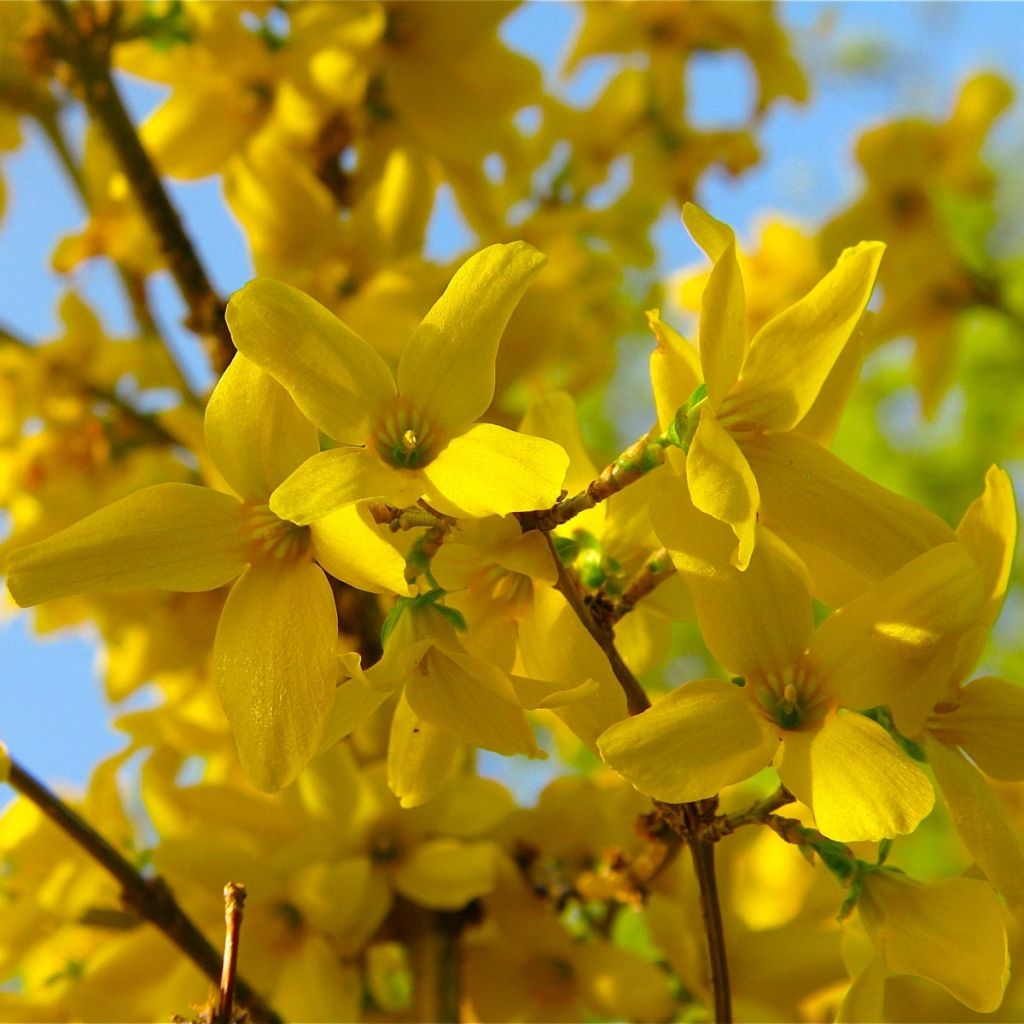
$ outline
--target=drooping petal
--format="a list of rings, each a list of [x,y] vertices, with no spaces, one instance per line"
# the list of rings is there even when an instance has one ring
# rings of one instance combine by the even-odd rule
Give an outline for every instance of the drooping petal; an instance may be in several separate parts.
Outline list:
[[[546,507],[557,501],[568,464],[568,457],[560,446],[546,439],[533,437],[491,424],[475,425],[451,441],[422,471],[429,483],[428,501],[442,512],[480,517],[494,514],[500,515]]]
[[[659,427],[663,431],[670,426],[677,412],[689,399],[703,378],[698,352],[685,338],[661,320],[659,310],[651,310],[646,314],[649,325],[657,341],[657,346],[651,354],[649,368]]]
[[[1006,899],[1011,909],[1018,918],[1024,913],[1024,842],[1009,819],[1006,808],[979,771],[959,751],[930,736],[926,742],[928,758],[954,826],[971,855],[988,878]]]
[[[239,353],[235,357],[216,385],[207,405],[204,421],[206,444],[215,465],[239,496],[254,501],[265,502],[276,487],[305,460],[320,451],[317,428],[303,415],[287,392],[265,371]]]
[[[699,423],[686,457],[686,475],[693,504],[703,512],[728,524],[736,535],[737,547],[730,560],[737,568],[746,569],[754,544],[754,535],[760,501],[757,482],[749,464],[733,438],[720,424],[708,406],[701,408]]]
[[[833,1024],[862,1024],[866,1022],[883,1020],[886,971],[884,956],[879,952],[853,979],[851,986],[836,1013]]]
[[[721,680],[705,679],[687,683],[665,696],[645,712],[612,725],[597,741],[602,758],[640,791],[661,801],[686,802],[712,797],[725,786],[742,781],[764,768],[778,749],[778,734],[755,710],[748,694],[741,688]]]
[[[499,342],[509,319],[529,283],[547,259],[525,241],[487,247],[468,259],[456,272],[449,285],[404,346],[397,371],[398,390],[425,412],[428,421],[450,435],[460,432],[485,412],[493,397],[495,382],[495,362]]]
[[[546,393],[531,403],[519,426],[522,433],[550,440],[561,446],[569,457],[569,466],[564,483],[570,493],[577,493],[596,477],[597,471],[584,445],[575,403],[571,395],[561,390]]]
[[[308,418],[330,436],[341,442],[358,443],[365,439],[371,417],[392,405],[397,390],[388,366],[375,349],[346,326],[318,302],[289,285],[266,278],[254,280],[232,296],[228,304],[226,318],[236,348],[272,375],[289,393]]]
[[[847,342],[870,297],[884,246],[876,242],[863,242],[843,253],[834,269],[802,299],[778,314],[758,331],[751,343],[740,374],[740,385],[723,406],[720,415],[740,420],[749,419],[759,424],[765,432],[786,431],[796,425],[811,408],[832,368]]]
[[[830,714],[816,730],[786,732],[776,760],[777,769],[785,787],[813,810],[817,826],[824,835],[841,842],[874,841],[912,832],[934,805],[934,791],[924,772],[902,752],[887,732],[877,723],[857,713]]]
[[[997,617],[1003,601],[1012,564],[1017,531],[1017,511],[1011,482],[1005,470],[992,465],[986,473],[984,492],[967,510],[957,529],[957,537],[968,549],[981,568],[986,586],[986,605],[981,621],[990,626]]]
[[[949,678],[950,653],[962,633],[976,622],[982,602],[980,574],[961,544],[951,543],[932,548],[833,613],[819,628],[811,645],[812,659],[822,677],[846,707],[867,708],[882,704],[899,705],[901,720],[917,719],[917,731]]]
[[[927,885],[901,874],[885,870],[867,873],[858,907],[869,934],[883,952],[887,968],[893,973],[917,975],[935,982],[968,1007],[980,1012],[992,1012],[1001,1005],[1009,968],[1006,934],[1002,911],[992,887],[983,880],[967,878],[946,879]]]
[[[214,676],[221,702],[231,725],[242,766],[254,787],[272,793],[289,784],[316,754],[334,701],[336,677],[337,614],[331,590],[322,571],[310,562],[282,563],[255,564],[241,577],[230,592],[219,623],[214,646]]]
[[[685,576],[713,576],[727,574],[732,568],[730,559],[735,550],[735,535],[727,524],[699,510],[693,504],[685,478],[664,473],[659,485],[657,500],[650,504],[650,520],[657,537],[669,552],[674,565]]]
[[[797,666],[811,641],[813,630],[813,613],[809,579],[802,563],[787,546],[767,530],[759,530],[756,548],[746,571],[733,570],[716,577],[699,576],[687,578],[703,635],[708,648],[728,671],[745,676],[754,676]]]
[[[929,722],[929,730],[944,743],[961,748],[990,777],[1005,781],[1024,781],[1024,687],[1002,678],[989,676],[975,679],[955,691],[954,706],[946,711],[940,703]]]
[[[692,204],[685,204],[683,217],[689,232],[715,263],[702,295],[699,341],[703,377],[707,385],[709,406],[716,412],[738,378],[746,351],[746,305],[743,281],[737,257],[735,237],[731,229]]]
[[[515,693],[507,676],[494,665],[474,657],[441,650],[435,647],[425,656],[418,669],[406,682],[405,695],[411,709],[416,715],[440,729],[445,729],[462,742],[507,755],[519,753],[535,755],[539,752],[522,708],[516,702]]]
[[[334,746],[351,733],[387,700],[389,695],[388,690],[369,684],[359,664],[361,658],[357,653],[349,652],[340,658],[343,679],[335,688],[332,704],[320,743],[320,750],[325,751]]]
[[[398,867],[394,875],[394,884],[396,889],[419,905],[433,909],[457,910],[473,899],[486,895],[494,888],[496,869],[496,845],[492,842],[467,842],[446,838],[440,838],[417,844],[410,854]]]
[[[437,793],[454,769],[460,746],[458,739],[448,730],[435,726],[418,716],[411,708],[403,691],[396,706],[389,738],[387,762],[387,785],[399,800],[402,808],[414,808],[424,803]]]
[[[334,577],[360,590],[376,593],[408,594],[409,588],[405,575],[405,559],[387,539],[364,506],[349,505],[313,522],[310,527],[315,559]]]
[[[878,485],[846,466],[841,460],[811,440],[792,433],[769,435],[744,444],[743,451],[757,479],[761,503],[761,521],[787,541],[805,542],[824,551],[870,581],[880,579],[892,573],[924,551],[955,539],[952,530],[929,510]]]
[[[8,587],[15,600],[24,607],[63,597],[106,590],[153,587],[190,593],[218,588],[239,574],[247,562],[247,539],[243,507],[235,498],[208,488],[180,483],[163,483],[130,494],[47,539],[11,551],[7,560]]]
[[[402,506],[414,503],[423,494],[424,480],[418,471],[395,468],[386,464],[370,449],[359,447],[343,447],[319,453],[303,463],[271,494],[270,507],[279,517],[300,525],[306,525],[350,504],[361,501],[383,501]]]

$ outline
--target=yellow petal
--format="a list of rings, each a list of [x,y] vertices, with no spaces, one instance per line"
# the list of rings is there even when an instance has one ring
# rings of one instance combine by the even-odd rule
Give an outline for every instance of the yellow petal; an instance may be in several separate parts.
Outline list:
[[[649,325],[657,341],[657,345],[651,355],[649,368],[658,419],[658,426],[663,431],[671,425],[678,410],[687,402],[703,378],[698,353],[689,342],[661,320],[659,310],[651,310],[646,314]]]
[[[460,431],[484,414],[493,397],[495,382],[495,361],[500,338],[511,315],[529,283],[545,262],[545,257],[526,242],[490,246],[469,258],[456,272],[441,298],[437,301],[405,345],[401,355],[397,375],[399,391],[425,412],[428,421],[450,435]]]
[[[405,559],[390,542],[364,506],[349,505],[313,522],[310,527],[315,558],[330,575],[360,590],[376,593],[408,594],[409,586],[405,576]]]
[[[388,366],[375,350],[315,300],[287,284],[264,278],[252,281],[229,299],[226,317],[236,347],[274,377],[286,389],[306,416],[329,436],[347,443],[360,443],[369,432],[369,421],[380,410],[391,408],[397,389]]]
[[[223,611],[214,644],[214,675],[220,698],[232,729],[242,765],[252,784],[263,791],[273,792],[289,784],[316,753],[334,700],[336,678],[337,614],[331,590],[322,571],[310,562],[260,564],[248,569],[231,590]]]
[[[1012,485],[1007,472],[993,465],[986,473],[984,492],[967,510],[957,529],[957,537],[968,549],[981,568],[986,584],[986,606],[982,619],[987,626],[994,623],[1002,604],[1013,559],[1018,520]]]
[[[764,768],[778,749],[778,735],[756,711],[744,689],[722,680],[705,679],[687,683],[662,698],[649,710],[611,726],[597,741],[602,758],[641,792],[665,802],[685,802],[712,797],[725,786],[742,781]]]
[[[757,482],[749,464],[733,438],[718,421],[708,405],[701,408],[699,423],[686,457],[686,475],[693,504],[703,512],[728,524],[736,535],[737,547],[730,560],[737,568],[746,569],[753,548],[755,528],[760,501]]]
[[[301,525],[306,525],[350,504],[361,501],[383,501],[402,506],[414,503],[423,493],[424,478],[418,471],[395,468],[386,464],[371,449],[359,447],[343,447],[319,453],[303,463],[271,494],[270,507],[279,517]]]
[[[884,1020],[884,1005],[886,970],[884,956],[878,953],[853,979],[851,986],[836,1013],[834,1024],[865,1024]]]
[[[811,645],[812,661],[846,707],[867,708],[882,704],[899,705],[902,721],[916,720],[918,730],[942,689],[949,684],[950,653],[962,633],[976,622],[981,604],[981,584],[976,565],[960,544],[950,543],[931,549],[836,611],[819,628]]]
[[[980,1012],[992,1012],[1000,1006],[1008,977],[1008,951],[1002,912],[992,887],[982,880],[966,878],[947,879],[927,885],[891,871],[883,870],[866,874],[863,893],[858,905],[867,930],[884,955],[887,968],[891,973],[916,975],[933,981],[970,1008]]]
[[[406,683],[405,695],[411,709],[419,717],[440,729],[446,730],[462,742],[507,755],[518,753],[537,754],[537,747],[523,711],[515,700],[515,693],[507,676],[494,665],[471,656],[442,651],[435,647],[424,658]]]
[[[976,679],[956,690],[952,709],[933,715],[929,722],[929,728],[942,742],[960,747],[988,776],[1005,781],[1024,781],[1024,687],[1002,678],[989,676]]]
[[[791,433],[770,435],[744,445],[743,450],[757,480],[761,503],[761,521],[786,540],[804,541],[840,560],[867,579],[876,580],[889,575],[926,550],[954,539],[953,531],[929,510],[876,484],[846,466],[838,458],[809,439]]]
[[[362,675],[353,675],[336,687],[328,718],[320,743],[320,750],[325,751],[349,735],[365,721],[388,697],[387,690],[370,685]]]
[[[786,788],[813,810],[818,829],[827,836],[840,842],[875,841],[912,832],[934,805],[934,793],[925,773],[906,756],[884,729],[875,722],[856,713],[830,714],[817,729],[786,733],[775,765]]]
[[[798,423],[811,408],[832,368],[847,342],[870,297],[884,246],[876,242],[865,242],[844,252],[833,270],[805,297],[777,315],[760,329],[752,341],[741,371],[739,388],[723,405],[719,415],[756,421],[766,432],[789,430]]]
[[[767,530],[760,530],[756,549],[745,572],[733,570],[716,577],[697,576],[687,579],[706,645],[726,670],[738,675],[752,676],[796,666],[811,642],[814,627],[810,583],[802,563],[789,548]]]
[[[674,565],[685,576],[714,576],[728,574],[732,569],[730,559],[735,550],[735,535],[727,524],[695,508],[685,479],[666,473],[659,482],[658,500],[650,504],[650,520],[657,537],[669,552]]]
[[[359,1019],[363,990],[360,970],[355,965],[340,960],[334,945],[325,936],[310,930],[304,934],[296,948],[289,950],[289,955],[275,958],[280,968],[273,990],[274,1005],[289,1019],[314,1023]]]
[[[47,539],[12,551],[7,561],[8,586],[15,600],[23,607],[62,597],[105,590],[150,587],[188,592],[211,590],[239,575],[248,560],[243,506],[233,497],[204,487],[178,483],[165,483],[140,490],[102,509]]]
[[[581,431],[575,403],[571,395],[562,391],[552,391],[545,394],[531,403],[518,428],[525,434],[547,439],[560,445],[568,454],[569,466],[564,483],[570,493],[577,493],[586,487],[597,475],[597,470],[586,450]]]
[[[458,910],[473,899],[486,895],[494,888],[496,868],[496,848],[493,842],[464,842],[446,838],[432,840],[418,844],[394,872],[394,885],[397,890],[420,905],[432,909]]]
[[[1019,918],[1024,914],[1024,842],[1009,819],[1006,808],[977,769],[958,751],[930,737],[927,741],[928,758],[954,826],[971,855],[988,878],[1006,899],[1012,912]]]
[[[683,205],[682,218],[687,229],[691,236],[704,251],[712,261],[717,261],[730,245],[735,245],[735,235],[730,227],[713,217],[700,207],[693,203],[688,202]]]
[[[597,1019],[651,1021],[670,1020],[674,1013],[675,1003],[668,976],[659,966],[631,952],[604,942],[589,942],[576,945],[573,956],[583,999],[588,1009]]]
[[[270,375],[239,353],[235,357],[216,385],[207,405],[204,421],[205,439],[211,458],[224,477],[239,496],[254,501],[265,502],[276,487],[305,460],[319,451],[319,437],[316,427],[302,414],[289,395]]]
[[[402,807],[411,808],[419,806],[435,795],[453,771],[460,748],[459,741],[447,730],[433,725],[414,714],[403,692],[396,707],[389,738],[387,765],[387,779],[389,788],[399,799]]]
[[[453,515],[464,514],[478,517],[544,508],[557,501],[568,464],[568,457],[561,447],[553,442],[519,433],[491,424],[477,424],[455,438],[422,471],[429,482],[428,501],[439,510]]]

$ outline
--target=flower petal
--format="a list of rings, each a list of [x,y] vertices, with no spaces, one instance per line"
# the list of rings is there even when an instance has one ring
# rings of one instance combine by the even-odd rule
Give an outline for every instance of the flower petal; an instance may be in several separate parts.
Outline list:
[[[274,377],[288,391],[304,414],[327,434],[341,442],[361,442],[368,433],[370,419],[378,410],[390,408],[397,390],[386,361],[373,348],[315,300],[287,284],[264,278],[253,280],[230,298],[225,316],[236,347]]]
[[[547,259],[525,241],[490,246],[468,259],[456,272],[449,285],[404,346],[397,371],[398,389],[424,412],[428,421],[451,436],[479,418],[491,403],[495,385],[495,363],[499,342],[511,315],[529,283]]]
[[[364,506],[349,505],[311,523],[310,527],[315,558],[330,575],[360,590],[376,593],[408,594],[409,586],[405,576],[405,560],[394,545],[390,543]]]
[[[457,910],[473,899],[486,895],[494,888],[496,869],[496,848],[493,842],[465,842],[444,838],[419,843],[398,867],[394,875],[394,885],[398,891],[418,904],[431,909]]]
[[[179,483],[164,483],[140,490],[107,506],[49,538],[11,551],[7,560],[8,588],[18,604],[24,607],[63,597],[106,590],[153,587],[190,593],[217,588],[240,574],[248,559],[243,505],[231,496],[203,487]]]
[[[1006,808],[979,771],[960,752],[930,737],[927,741],[928,758],[955,828],[980,868],[1007,900],[1011,910],[1019,919],[1024,913],[1024,843],[1008,817]]]
[[[435,726],[419,717],[411,708],[404,693],[400,697],[394,713],[388,746],[387,769],[388,786],[399,799],[403,808],[417,807],[435,795],[453,771],[461,744],[448,730]]]
[[[669,552],[674,565],[685,576],[714,576],[728,573],[731,569],[730,559],[735,550],[735,535],[725,523],[697,509],[692,502],[685,478],[664,473],[660,483],[658,498],[650,506],[650,520],[657,537]]]
[[[935,982],[967,1006],[979,1012],[996,1011],[1002,1001],[1009,969],[1006,933],[1001,908],[992,887],[983,880],[967,878],[946,879],[927,885],[890,870],[867,873],[858,906],[868,933],[883,952],[887,968],[893,973],[917,975]]]
[[[835,268],[802,299],[778,314],[760,329],[752,340],[740,373],[740,384],[723,405],[720,415],[756,421],[766,432],[790,430],[811,408],[832,368],[850,337],[869,299],[885,246],[877,242],[863,242],[842,254]]]
[[[1024,744],[1020,741],[1024,734],[1024,687],[1002,678],[989,676],[975,679],[955,691],[955,707],[933,715],[929,722],[929,730],[944,743],[960,747],[990,777],[1005,781],[1024,781]]]
[[[414,503],[423,494],[424,480],[418,471],[395,468],[386,464],[370,449],[359,447],[343,447],[320,453],[307,460],[271,494],[270,507],[279,517],[300,525],[307,525],[345,506],[361,501],[384,501],[400,506]]]
[[[424,656],[417,670],[407,680],[405,694],[411,710],[419,717],[440,729],[445,729],[462,742],[507,755],[518,753],[535,755],[539,752],[522,708],[515,702],[515,693],[507,676],[494,665],[471,656],[452,653],[435,647]]]
[[[902,752],[887,732],[877,723],[856,713],[830,714],[816,730],[786,732],[775,764],[785,787],[812,810],[820,832],[840,842],[875,841],[912,832],[934,805],[934,791],[924,772]]]
[[[748,778],[769,764],[778,747],[778,735],[753,707],[745,690],[722,680],[703,679],[684,684],[640,714],[611,726],[597,741],[602,758],[641,792],[665,802],[687,802],[715,796],[723,787]]]
[[[690,398],[702,379],[702,374],[699,355],[692,345],[676,331],[662,321],[658,310],[651,310],[646,314],[649,325],[657,341],[657,346],[651,354],[649,367],[659,427],[663,432],[671,425],[677,412]]]
[[[204,421],[206,443],[213,461],[226,480],[240,497],[264,503],[276,487],[305,460],[319,451],[319,436],[316,428],[300,411],[290,396],[269,374],[239,352],[218,381],[207,405]]]
[[[718,661],[730,672],[745,676],[755,676],[797,665],[811,642],[814,627],[810,582],[803,564],[788,547],[767,530],[758,531],[758,543],[746,571],[731,570],[717,577],[698,576],[687,579],[706,645]]]
[[[703,512],[730,525],[737,538],[737,547],[729,561],[740,569],[746,569],[754,544],[754,534],[760,501],[757,481],[744,455],[729,432],[720,424],[706,404],[700,411],[699,423],[686,458],[686,475],[693,504]]]
[[[812,659],[820,674],[845,706],[863,709],[886,703],[899,710],[899,726],[915,734],[943,688],[948,685],[951,654],[961,634],[976,622],[981,604],[981,580],[976,566],[961,544],[951,543],[932,548],[830,615],[817,631],[811,645]]]
[[[568,457],[560,446],[548,440],[518,433],[496,425],[481,423],[454,438],[422,471],[431,486],[426,499],[443,513],[481,517],[493,514],[501,515],[547,507],[558,499],[568,464]]]
[[[839,458],[809,439],[791,433],[769,435],[744,444],[743,451],[755,474],[760,495],[761,521],[799,550],[799,541],[807,543],[828,553],[870,581],[883,578],[932,547],[954,540],[953,530],[927,509],[880,486],[846,466]]]
[[[260,564],[249,568],[232,588],[222,613],[214,644],[214,676],[221,702],[230,723],[243,767],[254,787],[270,793],[289,785],[316,753],[334,701],[336,677],[337,615],[331,590],[322,571],[310,562]]]

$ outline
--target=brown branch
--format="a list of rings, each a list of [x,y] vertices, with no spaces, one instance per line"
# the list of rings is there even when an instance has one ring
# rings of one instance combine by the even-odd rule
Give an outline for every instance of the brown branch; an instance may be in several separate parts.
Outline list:
[[[246,892],[245,886],[239,883],[229,882],[224,886],[225,910],[225,939],[218,1005],[212,1024],[230,1024],[234,1016],[234,996],[237,980],[237,958]]]
[[[133,865],[79,815],[11,758],[8,782],[115,878],[121,886],[125,905],[161,930],[196,967],[215,983],[221,981],[222,957],[178,904],[166,883],[160,878],[145,879]],[[242,978],[236,979],[238,1001],[246,1006],[255,1020],[269,1024],[280,1024],[281,1018]]]
[[[640,571],[635,575],[621,595],[612,605],[607,615],[608,624],[612,625],[633,609],[637,603],[649,594],[662,583],[674,575],[676,570],[666,549],[662,547],[651,554]]]
[[[153,164],[145,150],[111,76],[110,53],[117,36],[117,7],[103,9],[80,3],[72,7],[63,0],[44,0],[58,28],[49,38],[53,54],[67,63],[80,87],[89,114],[103,128],[148,225],[158,239],[168,266],[189,311],[187,326],[205,339],[210,360],[216,372],[223,372],[235,352],[224,318],[224,303],[216,293]],[[105,19],[101,15],[105,9],[111,15]]]
[[[774,793],[764,799],[753,804],[745,810],[728,815],[720,815],[703,824],[700,830],[700,838],[710,842],[716,842],[740,828],[751,824],[769,824],[769,818],[776,817],[773,812],[781,807],[793,802],[795,798],[781,785]]]
[[[535,529],[547,532],[552,530],[607,499],[664,462],[665,457],[663,445],[653,440],[653,431],[641,436],[611,462],[602,471],[584,490],[573,496],[561,499],[548,509],[515,513],[523,532]]]

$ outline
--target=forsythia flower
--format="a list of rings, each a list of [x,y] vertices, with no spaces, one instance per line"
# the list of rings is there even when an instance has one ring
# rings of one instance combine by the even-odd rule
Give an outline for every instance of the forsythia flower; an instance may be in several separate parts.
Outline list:
[[[404,347],[395,377],[377,351],[311,298],[277,281],[255,280],[231,298],[226,315],[236,346],[275,377],[316,425],[343,445],[307,460],[271,496],[270,506],[277,515],[304,525],[353,502],[376,500],[404,507],[422,498],[443,514],[481,516],[544,507],[557,499],[568,460],[558,445],[476,420],[487,410],[494,392],[496,350],[507,320],[544,258],[525,242],[491,246],[467,260]]]
[[[337,614],[330,586],[316,559],[335,577],[367,590],[407,592],[403,558],[354,508],[344,509],[308,528],[276,517],[266,505],[273,488],[318,448],[316,431],[272,378],[243,357],[236,357],[210,398],[205,421],[207,444],[213,461],[238,497],[196,485],[167,483],[137,491],[50,538],[13,551],[8,558],[8,587],[22,607],[70,595],[113,589],[152,587],[189,592],[216,589],[238,576],[221,614],[213,651],[215,680],[248,776],[256,787],[271,791],[288,784],[315,753],[333,702],[336,679]]]

